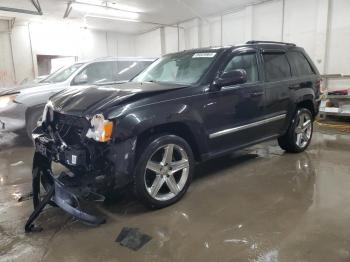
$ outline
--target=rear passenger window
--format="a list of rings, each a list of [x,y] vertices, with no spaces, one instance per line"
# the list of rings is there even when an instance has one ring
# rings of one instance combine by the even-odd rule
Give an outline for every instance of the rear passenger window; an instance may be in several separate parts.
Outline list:
[[[288,57],[292,67],[292,72],[293,76],[305,76],[314,74],[314,73],[309,63],[303,54],[299,52],[293,51],[288,53]]]
[[[247,75],[247,83],[250,83],[258,81],[258,72],[256,54],[254,53],[249,53],[247,54],[235,55],[228,63],[225,68],[223,72],[225,73],[230,71],[239,69],[243,69],[246,71]]]
[[[291,77],[291,71],[289,63],[285,54],[283,53],[263,53],[265,75],[266,81],[276,81]]]

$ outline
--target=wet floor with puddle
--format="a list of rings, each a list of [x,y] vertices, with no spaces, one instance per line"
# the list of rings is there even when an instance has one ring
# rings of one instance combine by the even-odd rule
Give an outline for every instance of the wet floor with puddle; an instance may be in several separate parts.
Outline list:
[[[273,142],[261,144],[234,154],[207,162],[197,166],[195,178],[187,193],[181,201],[172,206],[161,210],[151,211],[144,208],[128,191],[105,204],[97,204],[96,208],[107,217],[107,223],[98,227],[90,227],[74,220],[58,208],[47,208],[37,221],[44,229],[41,233],[24,234],[24,224],[32,209],[31,197],[26,197],[31,190],[31,166],[33,151],[31,144],[11,134],[0,135],[0,261],[163,261],[350,261],[350,135],[314,132],[312,143],[306,152],[299,154],[286,154]],[[135,251],[117,243],[116,238],[125,227],[137,229],[152,238],[143,247]],[[17,201],[22,196],[24,201]]]

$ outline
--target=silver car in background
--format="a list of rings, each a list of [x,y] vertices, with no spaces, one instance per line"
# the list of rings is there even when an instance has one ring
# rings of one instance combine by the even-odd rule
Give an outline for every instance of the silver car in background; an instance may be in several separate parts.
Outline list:
[[[32,132],[41,116],[44,107],[49,97],[58,92],[70,87],[79,85],[87,86],[102,84],[122,83],[128,81],[134,77],[155,60],[154,58],[105,58],[84,62],[78,62],[72,65],[60,69],[39,82],[31,85],[27,85],[16,88],[0,90],[0,131],[10,131],[18,133],[26,132],[30,138]]]

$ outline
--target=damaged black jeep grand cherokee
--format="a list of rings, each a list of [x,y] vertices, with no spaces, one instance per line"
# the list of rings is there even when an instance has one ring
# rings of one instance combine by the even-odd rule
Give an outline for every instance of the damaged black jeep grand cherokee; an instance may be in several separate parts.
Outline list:
[[[207,160],[230,152],[245,147],[271,139],[277,139],[281,148],[289,152],[300,152],[306,149],[310,142],[312,135],[314,118],[318,112],[320,90],[320,76],[315,66],[303,49],[293,44],[274,42],[250,41],[243,45],[229,47],[194,49],[166,55],[156,61],[130,82],[116,85],[69,89],[51,97],[44,111],[42,126],[37,128],[34,133],[36,148],[36,157],[33,165],[41,168],[42,183],[46,189],[55,183],[55,193],[53,199],[57,205],[74,215],[72,197],[78,199],[87,192],[104,195],[109,191],[133,184],[137,195],[142,202],[151,208],[161,208],[177,202],[185,193],[191,182],[196,162]],[[69,171],[58,176],[51,171],[51,161],[57,162],[65,166]],[[79,192],[69,197],[61,192],[69,191],[71,187],[79,188]]]

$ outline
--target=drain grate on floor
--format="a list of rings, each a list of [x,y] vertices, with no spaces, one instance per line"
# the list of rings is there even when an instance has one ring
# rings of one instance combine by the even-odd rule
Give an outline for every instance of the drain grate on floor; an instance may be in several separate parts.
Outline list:
[[[120,245],[136,251],[143,247],[144,245],[152,239],[152,237],[146,234],[141,233],[138,228],[134,228],[124,227],[119,234],[116,240]]]

